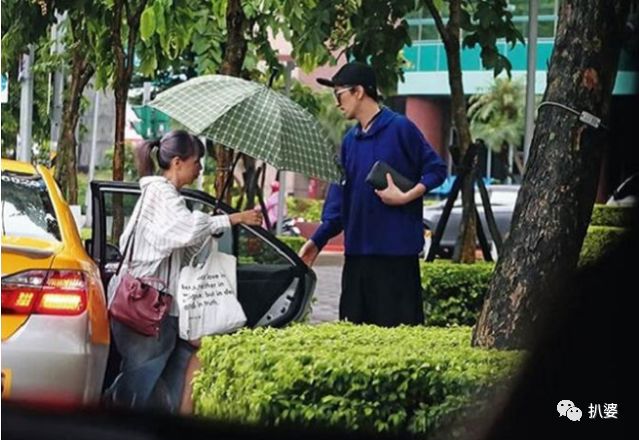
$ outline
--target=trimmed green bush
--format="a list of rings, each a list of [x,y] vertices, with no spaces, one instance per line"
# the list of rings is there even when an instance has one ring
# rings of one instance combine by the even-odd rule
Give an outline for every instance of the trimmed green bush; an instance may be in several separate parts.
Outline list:
[[[199,356],[203,366],[194,383],[194,401],[197,414],[219,420],[273,426],[290,424],[376,432],[425,434],[455,418],[474,397],[515,372],[522,353],[474,348],[470,346],[471,328],[438,328],[416,327],[382,328],[341,322],[315,326],[295,325],[284,329],[262,328],[252,330],[246,329],[235,334],[205,338]]]
[[[596,226],[589,226],[581,251],[579,261],[579,266],[584,266],[592,264],[612,250],[620,243],[628,229],[618,227]]]
[[[606,226],[623,228],[632,226],[633,220],[633,209],[626,207],[619,207],[596,204],[593,209],[590,225],[593,226]]]
[[[301,248],[302,246],[306,241],[307,240],[303,237],[293,236],[278,236],[277,238],[290,247],[293,251],[297,253]]]
[[[480,262],[473,264],[460,264],[442,260],[437,260],[433,262],[421,262],[421,270],[425,323],[431,326],[474,325],[483,303],[494,268],[494,263]]]
[[[320,200],[307,198],[287,197],[287,216],[291,218],[302,218],[307,222],[321,222],[321,216],[324,200]]]

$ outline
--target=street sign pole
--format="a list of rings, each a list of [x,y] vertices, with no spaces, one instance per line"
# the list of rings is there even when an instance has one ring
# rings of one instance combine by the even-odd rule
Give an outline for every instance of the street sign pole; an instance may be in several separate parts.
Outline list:
[[[32,68],[34,57],[34,47],[29,44],[29,53],[22,56],[19,78],[21,85],[20,119],[19,134],[19,141],[17,147],[17,159],[26,162],[31,162],[32,126],[33,104],[33,77]]]
[[[281,235],[282,229],[284,207],[286,202],[286,173],[282,170],[280,170],[280,185],[278,199],[276,229],[276,235]],[[285,88],[286,96],[290,98],[291,80],[291,74],[295,64],[291,61],[287,61],[284,72],[285,76]]]
[[[535,100],[536,67],[537,51],[538,21],[539,0],[529,0],[529,28],[527,46],[527,68],[525,114],[524,156],[524,169],[526,168],[528,161],[534,128]]]

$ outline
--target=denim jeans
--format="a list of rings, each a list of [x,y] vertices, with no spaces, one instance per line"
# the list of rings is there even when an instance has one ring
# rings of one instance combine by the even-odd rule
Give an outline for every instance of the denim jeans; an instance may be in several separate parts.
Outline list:
[[[105,393],[106,400],[117,405],[122,405],[134,408],[155,409],[176,413],[180,405],[185,381],[185,373],[188,362],[194,351],[193,347],[178,337],[178,317],[168,316],[162,321],[158,337],[144,336],[115,320],[111,320],[111,328],[114,341],[122,359],[120,372],[109,389]]]

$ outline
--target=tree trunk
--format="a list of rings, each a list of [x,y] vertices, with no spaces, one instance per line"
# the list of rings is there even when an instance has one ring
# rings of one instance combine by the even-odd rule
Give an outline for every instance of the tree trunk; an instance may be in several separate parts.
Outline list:
[[[80,115],[80,104],[84,90],[95,70],[94,66],[88,61],[88,57],[81,51],[82,45],[75,45],[73,49],[71,64],[71,83],[64,102],[62,126],[58,143],[58,152],[56,160],[55,178],[65,198],[69,204],[74,205],[78,203],[77,162],[76,152],[77,142],[75,134]],[[75,38],[80,38],[81,26],[72,16],[70,19],[72,31]]]
[[[219,72],[224,75],[239,77],[245,59],[247,48],[247,42],[245,38],[245,32],[248,22],[242,7],[240,0],[228,0],[226,19],[227,29],[227,42],[223,61]],[[217,167],[215,187],[216,191],[216,196],[220,197],[226,181],[229,175],[233,157],[233,151],[221,145],[216,145],[215,152]],[[231,191],[229,189],[224,198],[225,202],[230,204],[231,200]]]
[[[449,6],[450,16],[448,22],[445,26],[437,9],[432,1],[428,0],[426,3],[435,21],[445,48],[448,65],[448,77],[451,90],[452,112],[453,124],[456,128],[458,135],[457,141],[460,154],[460,163],[469,147],[471,138],[462,79],[460,39],[461,0],[451,0]],[[456,249],[453,257],[454,261],[464,263],[475,263],[476,235],[476,224],[473,181],[474,173],[468,173],[462,184],[462,216]]]
[[[579,254],[592,211],[602,153],[607,141],[606,133],[581,123],[578,116],[558,106],[543,105],[539,108],[529,161],[513,216],[512,230],[504,246],[473,336],[473,345],[501,348],[528,348],[536,331],[544,323],[545,313],[563,292],[576,268]],[[580,112],[585,110],[607,122],[612,91],[616,75],[624,25],[629,3],[624,0],[591,0],[587,1],[565,0],[562,5],[544,100],[568,106]]]
[[[115,61],[115,73],[114,90],[116,111],[115,122],[113,168],[113,180],[120,181],[124,180],[125,140],[126,107],[130,82],[132,77],[136,43],[139,32],[141,14],[146,6],[147,0],[140,0],[135,8],[125,0],[115,0],[113,8],[113,25],[111,29],[111,38]],[[112,236],[118,238],[123,231],[124,221],[124,215],[121,194],[113,197],[113,227]],[[127,45],[125,52],[122,40],[125,34]],[[125,20],[127,25],[126,33],[122,31],[122,25]]]

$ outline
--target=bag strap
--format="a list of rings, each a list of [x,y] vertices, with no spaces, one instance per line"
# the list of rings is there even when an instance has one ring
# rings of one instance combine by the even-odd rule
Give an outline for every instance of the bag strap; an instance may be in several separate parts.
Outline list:
[[[135,233],[137,226],[143,207],[143,203],[146,192],[146,187],[142,193],[140,200],[140,206],[138,214],[136,217],[132,230],[127,240],[123,254],[123,256],[119,264],[115,275],[118,276],[125,259],[126,259],[129,248],[131,249],[128,260],[127,265],[129,267],[133,256],[134,239]]]
[[[213,235],[209,235],[195,254],[191,258],[189,264],[191,266],[193,266],[195,262],[202,253],[202,252],[208,248],[210,248],[212,252],[217,252],[218,246],[217,239]]]

